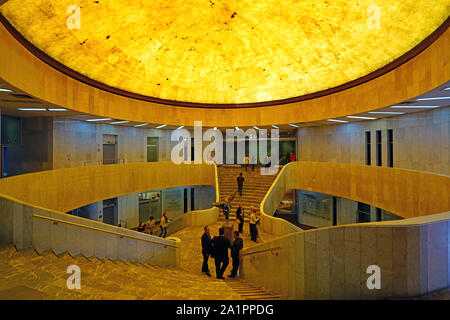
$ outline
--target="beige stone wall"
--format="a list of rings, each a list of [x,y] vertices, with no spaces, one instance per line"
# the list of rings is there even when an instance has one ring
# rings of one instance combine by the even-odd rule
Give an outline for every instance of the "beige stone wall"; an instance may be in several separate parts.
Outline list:
[[[410,297],[422,295],[450,286],[450,212],[423,217],[407,219],[399,221],[362,224],[331,227],[295,233],[242,251],[241,266],[241,278],[269,289],[280,294],[283,298],[296,299],[377,299]],[[381,273],[381,289],[368,290],[367,279],[371,276],[367,272],[367,266],[379,265]]]
[[[113,260],[117,259],[134,262],[145,262],[165,266],[176,266],[180,264],[181,249],[179,240],[164,239],[138,232],[105,224],[99,222],[33,206],[7,197],[0,196],[0,243],[14,244],[18,250],[32,247],[40,253],[46,251],[51,250],[56,254],[67,252],[74,256],[81,254],[87,257],[94,256],[101,259],[106,257]]]
[[[387,129],[393,129],[394,141],[394,167],[439,173],[449,175],[450,171],[450,107],[372,121],[367,121],[337,125],[303,128],[299,129],[297,133],[298,143],[298,160],[307,161],[336,162],[358,164],[365,164],[365,131],[371,131],[371,164],[376,165],[376,151],[375,140],[376,130],[382,130],[382,165],[387,166]]]
[[[175,144],[170,141],[170,134],[173,132],[169,130],[147,129],[103,124],[97,124],[81,121],[58,119],[54,119],[53,144],[53,169],[76,167],[88,165],[98,165],[103,158],[103,135],[117,135],[118,155],[119,160],[126,163],[147,161],[147,137],[159,137],[159,161],[170,161],[171,146]]]

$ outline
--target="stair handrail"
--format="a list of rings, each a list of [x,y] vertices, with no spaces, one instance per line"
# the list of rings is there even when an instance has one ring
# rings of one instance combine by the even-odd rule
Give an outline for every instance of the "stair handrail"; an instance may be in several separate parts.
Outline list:
[[[263,249],[251,252],[242,253],[241,252],[240,257],[247,256],[255,254],[267,252],[272,251],[279,250],[282,248],[280,247],[273,247],[271,248]]]
[[[213,162],[215,173],[215,180],[216,196],[216,202],[219,202],[220,200],[219,182],[218,173],[218,169],[217,164]]]

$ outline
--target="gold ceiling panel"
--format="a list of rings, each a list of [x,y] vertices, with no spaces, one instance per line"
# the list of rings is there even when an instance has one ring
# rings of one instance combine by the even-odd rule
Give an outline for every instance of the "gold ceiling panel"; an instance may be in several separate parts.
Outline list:
[[[68,67],[92,79],[113,87],[147,96],[178,101],[213,104],[237,104],[270,101],[291,98],[332,88],[364,76],[386,65],[413,48],[440,26],[450,14],[450,0],[257,0],[228,1],[210,0],[97,0],[10,0],[0,7],[0,11],[20,33],[38,48]],[[66,9],[73,4],[80,7],[81,28],[70,30],[66,25],[71,14]]]

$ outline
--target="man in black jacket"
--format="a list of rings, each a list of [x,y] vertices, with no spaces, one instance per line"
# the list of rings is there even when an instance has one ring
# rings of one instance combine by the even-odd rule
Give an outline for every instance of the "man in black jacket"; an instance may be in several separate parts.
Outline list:
[[[233,278],[237,275],[237,273],[239,265],[239,253],[241,249],[242,251],[243,246],[243,242],[242,238],[239,237],[239,232],[235,230],[234,235],[234,241],[231,250],[232,263],[233,267],[231,273],[228,277]]]
[[[240,173],[236,180],[238,185],[238,192],[241,197],[242,197],[243,189],[243,184],[245,180],[245,179],[242,174],[243,173]]]
[[[203,261],[202,268],[202,272],[206,274],[207,276],[211,276],[210,271],[209,273],[208,262],[209,256],[211,252],[211,240],[210,231],[208,226],[204,226],[204,233],[201,238],[202,249]]]
[[[217,279],[224,279],[223,275],[229,263],[228,249],[231,249],[231,245],[229,240],[224,237],[224,229],[222,226],[219,230],[219,236],[215,236],[212,240],[211,244],[212,244],[211,250],[213,258],[215,259],[216,275]]]
[[[244,208],[242,207],[242,203],[239,203],[239,206],[237,210],[236,211],[236,217],[239,222],[238,227],[239,233],[243,233],[244,217]]]

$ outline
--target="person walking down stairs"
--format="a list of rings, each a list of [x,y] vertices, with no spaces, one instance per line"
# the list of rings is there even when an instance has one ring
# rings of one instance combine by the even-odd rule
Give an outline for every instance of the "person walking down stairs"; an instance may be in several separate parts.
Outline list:
[[[225,202],[223,205],[222,210],[223,208],[223,213],[226,219],[227,224],[228,226],[229,216],[229,215],[231,211],[231,203],[234,199],[235,196],[237,192],[236,190],[231,197],[230,199],[230,196],[228,196],[225,198]]]
[[[238,231],[239,233],[243,233],[244,217],[245,219],[244,213],[244,209],[241,202],[240,204],[239,202],[239,206],[236,211],[236,218],[239,222],[238,227]]]
[[[245,179],[242,174],[242,171],[237,178],[236,180],[237,182],[239,195],[242,197],[243,189],[243,184],[245,180]]]

